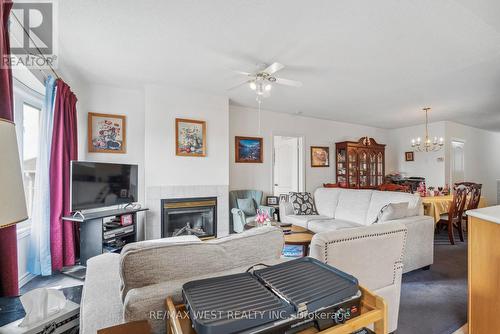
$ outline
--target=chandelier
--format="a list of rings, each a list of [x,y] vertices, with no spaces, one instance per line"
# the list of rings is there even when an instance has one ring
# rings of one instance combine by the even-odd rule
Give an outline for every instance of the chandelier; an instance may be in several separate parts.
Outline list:
[[[431,140],[428,129],[428,112],[431,108],[427,107],[423,109],[425,113],[425,136],[423,142],[421,137],[416,138],[411,140],[411,145],[416,151],[421,152],[428,152],[437,151],[441,149],[444,145],[444,141],[443,137],[435,137]]]

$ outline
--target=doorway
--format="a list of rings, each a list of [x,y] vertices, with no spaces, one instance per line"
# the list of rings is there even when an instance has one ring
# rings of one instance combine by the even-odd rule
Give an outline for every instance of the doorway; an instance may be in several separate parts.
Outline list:
[[[465,181],[465,152],[464,150],[465,142],[460,140],[451,140],[451,174],[450,172],[451,179],[451,185],[456,183]]]
[[[287,194],[290,192],[300,192],[304,191],[304,165],[303,142],[303,137],[283,136],[273,136],[273,192],[274,196],[278,196],[282,194]]]

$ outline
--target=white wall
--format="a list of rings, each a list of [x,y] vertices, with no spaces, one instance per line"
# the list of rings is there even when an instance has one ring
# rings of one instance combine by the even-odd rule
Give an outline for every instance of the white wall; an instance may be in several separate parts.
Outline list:
[[[172,87],[154,86],[146,86],[145,91],[145,138],[146,204],[150,209],[147,213],[146,238],[159,238],[161,234],[160,226],[161,208],[160,200],[167,198],[201,197],[214,196],[218,197],[217,214],[217,236],[224,236],[229,232],[228,203],[229,173],[229,149],[228,145],[229,135],[228,97],[210,95],[190,90],[184,90]],[[206,127],[207,153],[206,157],[195,157],[175,156],[175,118],[184,118],[206,121]]]
[[[483,184],[482,194],[486,199],[489,205],[495,205],[497,202],[497,180],[500,180],[500,133],[488,131],[467,126],[452,122],[446,122],[446,141],[448,144],[453,140],[460,140],[465,142],[464,148],[465,156],[465,180]],[[448,149],[447,154],[445,170],[447,180],[450,180],[451,168],[451,155]]]
[[[79,160],[116,163],[138,164],[139,182],[138,195],[138,201],[143,204],[145,200],[145,163],[144,156],[145,134],[144,99],[144,92],[139,89],[126,89],[108,86],[98,85],[82,85],[77,87],[71,86],[78,99],[77,109],[78,115],[78,146]],[[88,152],[87,141],[87,122],[88,112],[92,112],[125,115],[126,117],[126,154],[110,153],[92,153]],[[143,239],[144,231],[143,226],[144,214],[140,214],[138,222],[138,237]]]
[[[229,137],[228,98],[161,86],[148,86],[143,89],[126,89],[107,86],[81,83],[72,87],[79,100],[77,107],[78,119],[79,159],[102,162],[133,163],[139,165],[139,203],[148,204],[147,190],[152,187],[158,188],[166,186],[217,185],[223,197],[227,196],[219,186],[225,186],[225,193],[229,186]],[[89,153],[87,146],[87,120],[88,112],[118,114],[127,115],[127,154]],[[207,157],[201,158],[175,156],[175,121],[176,117],[203,120],[207,122]],[[158,212],[160,208],[155,206],[147,216],[148,223],[155,225],[155,231],[160,223]],[[142,239],[146,237],[143,214],[141,213],[138,226],[139,238]]]
[[[425,125],[419,125],[410,127],[388,130],[390,142],[392,149],[389,153],[393,162],[392,169],[386,169],[386,173],[393,172],[399,172],[409,177],[414,176],[418,176],[425,177],[427,186],[444,186],[447,182],[445,176],[445,148],[435,152],[414,152],[414,161],[405,162],[405,152],[410,151],[414,151],[411,145],[411,139],[419,137],[423,139],[425,132]],[[445,137],[445,122],[429,123],[429,134],[433,137]]]
[[[261,131],[259,135],[258,113],[256,109],[240,107],[231,105],[229,109],[230,163],[229,175],[230,181],[230,189],[255,189],[264,191],[267,195],[272,194],[272,139],[274,135],[289,136],[303,136],[305,152],[305,173],[306,191],[313,191],[327,182],[335,182],[335,142],[350,140],[357,140],[363,136],[373,137],[378,143],[387,144],[387,130],[371,127],[332,121],[262,110],[261,119]],[[262,164],[246,163],[235,163],[234,136],[248,136],[263,137],[264,155]],[[312,168],[310,162],[310,146],[330,146],[330,168]],[[391,169],[390,161],[386,162],[386,171]],[[388,144],[386,151],[392,149]]]
[[[228,120],[228,97],[210,95],[168,87],[154,86],[146,86],[145,113],[146,117],[145,124],[146,129],[145,134],[146,185],[229,185]],[[185,118],[206,121],[207,129],[207,157],[184,157],[175,155],[175,118]]]
[[[487,200],[489,205],[497,204],[497,181],[500,177],[500,155],[498,154],[500,145],[500,133],[475,128],[447,121],[428,124],[430,136],[445,137],[445,147],[439,151],[426,153],[422,152],[415,152],[415,162],[405,162],[404,152],[411,151],[411,139],[419,136],[423,137],[425,129],[424,125],[389,130],[390,142],[394,150],[390,151],[395,162],[393,170],[403,173],[407,176],[426,176],[427,186],[442,186],[446,184],[451,184],[450,174],[451,168],[451,157],[450,148],[452,140],[458,140],[465,141],[465,180],[483,184],[483,195]],[[439,157],[443,161],[438,161]]]

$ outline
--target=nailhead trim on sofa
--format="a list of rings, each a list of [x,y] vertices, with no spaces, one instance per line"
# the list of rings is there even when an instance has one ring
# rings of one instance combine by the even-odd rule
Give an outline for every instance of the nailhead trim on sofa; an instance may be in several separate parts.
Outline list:
[[[406,245],[407,231],[406,229],[399,229],[401,230],[396,230],[388,232],[380,233],[376,233],[353,237],[335,240],[325,243],[324,251],[325,261],[326,263],[328,260],[328,245],[331,244],[340,243],[353,240],[364,239],[374,237],[378,237],[387,235],[400,233],[403,232],[404,234],[404,239],[403,250],[399,261],[395,263],[393,271],[393,283],[394,285],[397,270],[403,267],[402,263]]]

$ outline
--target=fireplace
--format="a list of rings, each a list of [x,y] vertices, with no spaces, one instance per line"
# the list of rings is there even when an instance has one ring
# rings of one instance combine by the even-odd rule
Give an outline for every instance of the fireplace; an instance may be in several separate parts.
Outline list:
[[[161,199],[161,238],[182,235],[194,235],[203,239],[216,237],[217,225],[217,197],[205,197],[201,198],[187,198],[165,199]]]

